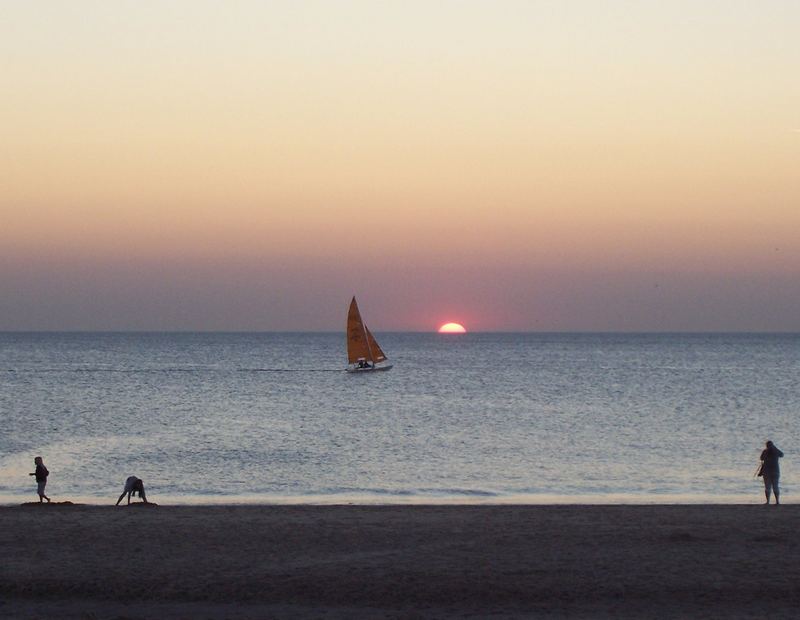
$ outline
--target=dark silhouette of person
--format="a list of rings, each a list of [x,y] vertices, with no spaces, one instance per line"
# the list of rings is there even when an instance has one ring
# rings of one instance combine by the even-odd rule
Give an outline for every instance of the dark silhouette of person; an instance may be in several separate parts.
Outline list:
[[[124,490],[119,497],[115,505],[119,505],[123,498],[127,493],[127,504],[130,504],[131,495],[138,492],[139,496],[145,504],[148,503],[145,492],[143,481],[135,476],[131,476],[126,479]]]
[[[774,445],[772,441],[766,441],[766,447],[761,454],[760,459],[762,463],[760,473],[763,478],[765,489],[766,504],[770,503],[771,492],[774,492],[775,500],[775,504],[779,505],[780,490],[779,486],[780,470],[779,459],[784,456],[783,452]]]
[[[36,468],[34,473],[28,474],[35,477],[37,484],[37,490],[40,504],[44,498],[48,503],[52,500],[45,494],[45,487],[47,483],[47,479],[49,472],[45,465],[43,464],[43,460],[41,456],[37,456],[34,460]]]

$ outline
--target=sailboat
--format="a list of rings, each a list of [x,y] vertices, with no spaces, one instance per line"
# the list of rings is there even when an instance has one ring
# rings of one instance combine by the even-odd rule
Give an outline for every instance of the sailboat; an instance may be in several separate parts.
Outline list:
[[[349,309],[347,323],[347,340],[348,362],[347,372],[363,372],[388,370],[392,368],[392,364],[386,364],[387,358],[372,334],[362,320],[355,297],[353,297]]]

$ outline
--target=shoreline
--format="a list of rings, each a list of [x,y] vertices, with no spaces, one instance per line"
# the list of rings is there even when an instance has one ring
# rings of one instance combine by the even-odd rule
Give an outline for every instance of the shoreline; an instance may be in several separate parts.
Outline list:
[[[148,498],[162,505],[195,507],[212,506],[441,506],[619,506],[720,505],[757,505],[763,502],[763,487],[760,485],[747,493],[710,496],[703,494],[625,494],[621,493],[560,495],[556,494],[500,494],[480,492],[457,494],[414,494],[410,493],[278,495],[179,495],[159,494],[157,490],[148,489]],[[97,506],[113,505],[118,496],[113,493],[106,496],[82,496],[78,495],[52,496],[53,501],[69,501],[76,505]],[[37,500],[35,493],[8,495],[0,494],[0,508],[14,507]],[[789,506],[798,503],[789,495],[783,503]]]
[[[332,506],[294,505],[156,506],[151,509],[79,505],[0,507],[0,545],[7,559],[0,566],[0,614],[12,617],[101,617],[172,618],[191,617],[374,617],[480,617],[492,613],[500,617],[667,618],[710,616],[735,618],[792,617],[800,604],[798,506],[724,505],[500,506],[496,505]]]

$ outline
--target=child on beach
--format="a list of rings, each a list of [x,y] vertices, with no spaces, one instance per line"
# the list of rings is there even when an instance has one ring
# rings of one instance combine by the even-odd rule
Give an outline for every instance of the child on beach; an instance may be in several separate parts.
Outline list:
[[[39,496],[39,502],[42,503],[43,499],[46,499],[48,503],[52,500],[45,494],[45,488],[49,472],[43,463],[43,460],[41,456],[36,456],[34,462],[36,467],[35,472],[28,475],[35,476],[37,483],[37,492]]]

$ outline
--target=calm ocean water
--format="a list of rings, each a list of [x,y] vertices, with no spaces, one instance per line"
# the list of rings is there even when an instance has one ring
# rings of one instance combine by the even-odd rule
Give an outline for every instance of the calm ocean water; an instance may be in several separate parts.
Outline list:
[[[297,333],[1,333],[0,342],[0,503],[35,500],[32,457],[42,455],[51,472],[47,491],[54,499],[114,503],[128,474],[144,479],[150,499],[162,503],[266,502],[625,502],[760,501],[760,485],[753,475],[763,442],[771,437],[784,451],[782,483],[786,500],[792,502],[797,467],[797,419],[800,412],[800,335],[469,334],[464,336],[393,333],[376,334],[395,366],[390,372],[354,376],[345,373],[344,334]]]

